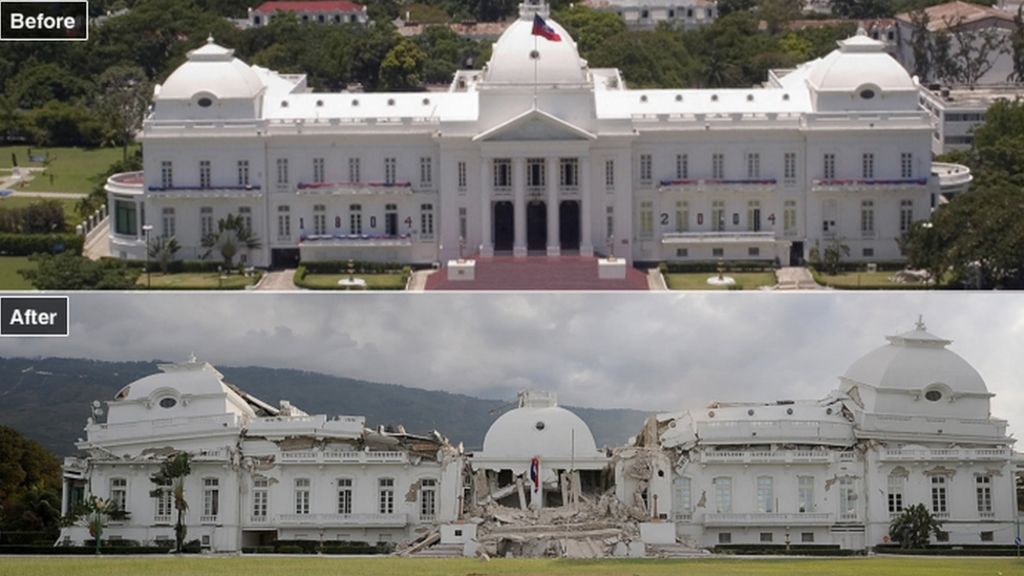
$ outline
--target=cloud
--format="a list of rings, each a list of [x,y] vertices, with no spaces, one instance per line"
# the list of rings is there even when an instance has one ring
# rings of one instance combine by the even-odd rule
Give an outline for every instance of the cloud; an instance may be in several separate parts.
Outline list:
[[[884,335],[910,329],[920,313],[933,332],[956,341],[951,347],[979,370],[998,399],[993,405],[993,415],[1010,420],[1011,431],[1024,434],[1024,395],[1014,369],[1024,340],[1024,296],[1009,294],[933,293],[713,294],[423,294],[419,295],[249,294],[73,294],[71,337],[64,339],[3,339],[0,350],[3,356],[59,356],[117,360],[184,359],[192,352],[216,365],[255,365],[304,369],[363,379],[509,400],[523,386],[556,390],[562,403],[595,407],[626,407],[655,411],[702,407],[712,400],[753,401],[822,397],[837,384],[837,377],[857,358],[885,342]]]

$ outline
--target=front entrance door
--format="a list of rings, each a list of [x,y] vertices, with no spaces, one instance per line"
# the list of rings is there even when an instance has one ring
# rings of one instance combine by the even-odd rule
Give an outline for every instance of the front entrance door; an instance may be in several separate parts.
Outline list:
[[[398,217],[396,205],[389,204],[386,205],[385,220],[385,234],[388,236],[398,236]]]
[[[794,241],[791,245],[789,260],[789,266],[802,266],[804,263],[803,255],[804,243],[801,241]]]
[[[575,251],[579,249],[580,243],[580,206],[578,201],[570,200],[562,201],[559,207],[559,213],[560,243],[562,251]]]
[[[546,249],[547,237],[547,212],[546,203],[542,201],[530,201],[527,206],[527,249],[530,251],[542,251]]]
[[[494,247],[495,251],[512,251],[514,242],[514,210],[513,203],[508,201],[499,201],[494,203]]]

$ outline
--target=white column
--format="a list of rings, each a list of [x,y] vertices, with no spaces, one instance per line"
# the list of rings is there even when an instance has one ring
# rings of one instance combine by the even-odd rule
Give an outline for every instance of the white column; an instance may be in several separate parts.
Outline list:
[[[70,493],[69,495],[70,488],[68,480],[65,478],[61,480],[63,480],[61,509],[62,516],[68,516],[69,512],[69,503]]]
[[[525,183],[526,179],[525,158],[517,157],[513,159],[513,169],[512,180],[514,195],[514,234],[513,257],[523,257],[527,256]]]
[[[591,223],[592,225],[591,192],[591,185],[589,155],[580,157],[579,162],[580,173],[579,178],[579,184],[581,195],[581,207],[580,211],[581,229],[580,252],[580,256],[594,256],[594,251],[592,242]]]
[[[547,256],[560,256],[560,251],[559,229],[558,218],[559,214],[558,205],[558,159],[555,157],[550,157],[546,159],[545,180],[547,191]]]
[[[494,256],[493,239],[492,214],[490,169],[491,163],[491,159],[487,158],[481,158],[481,175],[480,188],[481,192],[480,196],[481,206],[481,234],[480,257],[490,257]]]

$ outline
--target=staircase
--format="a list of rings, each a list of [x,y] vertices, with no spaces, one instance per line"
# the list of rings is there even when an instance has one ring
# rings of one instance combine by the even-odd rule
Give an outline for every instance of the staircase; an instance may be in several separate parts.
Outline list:
[[[658,545],[650,544],[646,545],[647,557],[666,558],[689,558],[705,556],[711,554],[706,550],[691,548],[683,544],[675,543],[677,544],[662,544]]]
[[[442,269],[427,277],[425,290],[477,291],[482,290],[538,291],[584,290],[588,291],[623,290],[648,291],[647,277],[642,272],[631,267],[627,268],[625,279],[599,279],[597,257],[565,256],[551,257],[539,255],[519,258],[508,256],[500,256],[489,258],[478,258],[476,262],[475,279],[471,281],[448,281],[446,269]]]
[[[420,550],[411,554],[410,557],[421,558],[455,558],[463,556],[464,544],[438,544]]]

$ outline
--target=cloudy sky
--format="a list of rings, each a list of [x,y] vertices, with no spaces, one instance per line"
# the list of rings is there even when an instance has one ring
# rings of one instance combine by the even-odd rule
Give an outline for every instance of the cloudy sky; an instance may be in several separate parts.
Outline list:
[[[920,313],[933,333],[954,340],[952,348],[977,368],[997,397],[992,408],[995,416],[1008,419],[1017,437],[1024,437],[1024,388],[1020,368],[1024,342],[1024,296],[1005,293],[810,294],[546,295],[336,295],[90,294],[72,296],[70,339],[0,339],[1,356],[58,356],[116,360],[184,360],[192,352],[215,365],[299,368],[374,381],[508,399],[525,386],[557,390],[561,403],[595,407],[625,407],[658,411],[702,407],[712,400],[755,401],[823,397],[853,360],[885,342],[884,335],[910,330]]]

